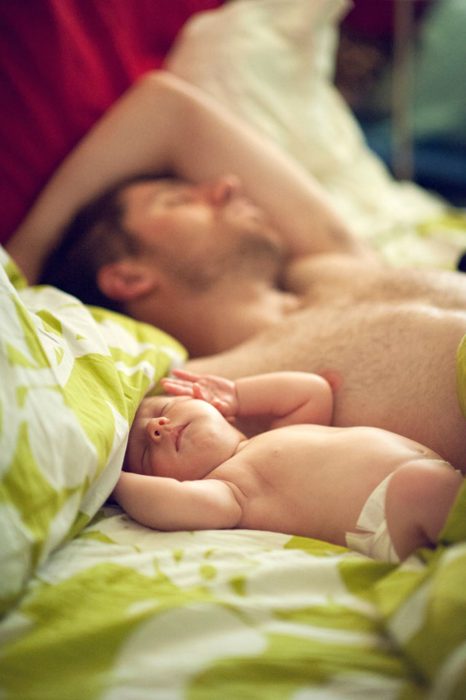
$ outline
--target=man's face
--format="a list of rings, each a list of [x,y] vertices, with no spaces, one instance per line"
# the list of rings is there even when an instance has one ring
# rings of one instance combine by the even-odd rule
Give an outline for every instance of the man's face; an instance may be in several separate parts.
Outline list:
[[[131,185],[124,191],[123,200],[126,208],[125,223],[142,245],[146,256],[153,254],[155,264],[162,266],[194,288],[206,289],[227,273],[255,274],[276,274],[281,258],[281,248],[280,237],[268,222],[264,213],[242,194],[239,181],[233,176],[225,176],[212,182],[195,185],[181,181],[169,179],[151,180]]]

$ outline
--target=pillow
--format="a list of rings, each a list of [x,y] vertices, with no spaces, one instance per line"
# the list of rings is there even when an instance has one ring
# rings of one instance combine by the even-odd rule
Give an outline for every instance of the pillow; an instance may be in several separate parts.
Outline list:
[[[4,613],[16,600],[32,572],[59,544],[82,529],[110,495],[120,472],[130,424],[140,401],[173,366],[181,364],[186,356],[184,349],[165,333],[112,312],[86,307],[76,299],[51,287],[27,288],[4,250],[0,248],[0,496],[0,613]]]
[[[333,83],[339,22],[351,5],[348,0],[235,0],[212,12],[202,13],[190,19],[181,32],[166,61],[166,67],[174,73],[204,89],[230,110],[272,139],[300,163],[328,192],[336,209],[355,231],[378,249],[387,262],[396,265],[454,268],[465,247],[466,215],[457,216],[455,220],[446,217],[449,209],[445,203],[413,184],[396,182],[379,159],[368,148],[361,130]]]

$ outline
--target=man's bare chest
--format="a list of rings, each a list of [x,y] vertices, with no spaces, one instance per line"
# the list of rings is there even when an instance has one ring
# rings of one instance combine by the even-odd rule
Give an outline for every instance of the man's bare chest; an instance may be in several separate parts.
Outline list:
[[[309,276],[307,288],[302,297],[301,308],[318,305],[337,308],[356,303],[373,304],[392,304],[396,306],[419,304],[429,306],[433,309],[457,311],[466,313],[466,277],[459,273],[452,273],[445,271],[417,270],[382,268],[353,270],[349,267],[334,269],[324,266],[315,270],[315,274]]]

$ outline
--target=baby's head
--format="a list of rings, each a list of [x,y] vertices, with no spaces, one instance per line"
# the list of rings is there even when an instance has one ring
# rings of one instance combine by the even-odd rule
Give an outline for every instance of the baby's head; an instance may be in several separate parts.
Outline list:
[[[180,481],[201,479],[233,455],[244,436],[222,416],[218,410],[205,401],[187,397],[156,396],[144,398],[139,407],[130,431],[125,460],[125,470],[146,475],[173,477]]]

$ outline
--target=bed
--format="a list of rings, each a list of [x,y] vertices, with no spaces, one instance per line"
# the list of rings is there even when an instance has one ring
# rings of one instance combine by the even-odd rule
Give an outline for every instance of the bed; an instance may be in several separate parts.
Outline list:
[[[239,530],[162,533],[139,526],[108,500],[120,470],[129,427],[140,400],[149,391],[158,391],[159,379],[186,359],[185,348],[161,331],[108,311],[83,306],[77,299],[49,287],[27,287],[12,259],[0,248],[0,442],[0,697],[4,700],[164,700],[236,698],[295,700],[358,698],[459,699],[466,697],[466,487],[460,492],[435,550],[421,550],[402,565],[386,564],[322,541],[273,533]],[[366,148],[353,121],[329,83],[337,23],[347,3],[293,0],[293,9],[283,0],[238,0],[192,20],[168,59],[171,69],[206,88],[270,134],[316,172],[339,205],[392,263],[452,267],[465,245],[465,214],[412,185],[395,183]],[[298,110],[306,108],[306,128],[299,132]],[[349,177],[350,162],[364,181]],[[290,95],[290,70],[293,74],[297,95]],[[345,134],[336,147],[332,129]],[[230,50],[240,57],[233,65]]]

